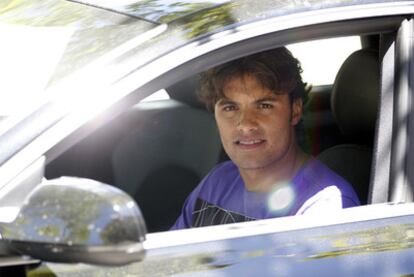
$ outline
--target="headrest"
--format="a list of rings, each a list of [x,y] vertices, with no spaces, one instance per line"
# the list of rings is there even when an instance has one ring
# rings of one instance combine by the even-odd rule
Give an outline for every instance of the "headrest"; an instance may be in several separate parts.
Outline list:
[[[171,98],[180,102],[185,103],[194,108],[206,109],[205,104],[201,102],[201,101],[198,97],[196,92],[198,88],[199,84],[199,80],[200,78],[198,74],[196,74],[178,82],[165,89]]]
[[[341,67],[335,79],[332,91],[331,102],[332,111],[339,127],[344,136],[356,143],[372,144],[375,127],[379,97],[380,87],[380,73],[378,51],[371,49],[362,49],[351,54],[345,61]]]

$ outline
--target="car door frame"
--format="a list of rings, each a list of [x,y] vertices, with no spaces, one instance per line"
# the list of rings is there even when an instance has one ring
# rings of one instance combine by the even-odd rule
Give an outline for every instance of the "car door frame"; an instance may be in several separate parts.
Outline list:
[[[0,185],[12,184],[13,189],[20,185],[16,180],[27,173],[27,169],[44,155],[48,163],[102,125],[145,97],[184,78],[218,64],[246,55],[280,46],[305,40],[326,38],[338,36],[339,31],[341,36],[378,32],[394,31],[401,21],[405,18],[407,13],[414,14],[414,5],[408,5],[409,8],[403,10],[398,6],[395,11],[382,5],[375,14],[375,9],[367,9],[367,15],[360,11],[355,17],[354,11],[357,7],[343,11],[339,9],[333,9],[338,14],[332,14],[327,8],[325,16],[317,20],[311,16],[314,12],[306,12],[308,20],[303,21],[300,13],[294,15],[293,17],[289,15],[244,25],[242,29],[229,35],[229,30],[203,37],[197,41],[193,41],[163,56],[127,75],[109,89],[113,95],[119,95],[106,104],[105,110],[85,119],[75,112],[68,115],[32,141],[19,152],[2,165],[0,169]],[[43,111],[46,115],[57,107],[52,107]],[[256,33],[260,26],[260,34]],[[228,36],[223,39],[223,34]],[[340,19],[335,19],[336,15]]]
[[[309,39],[317,37],[320,38],[330,37],[337,33],[339,27],[344,31],[342,35],[349,35],[361,32],[371,32],[382,28],[391,32],[395,29],[396,22],[384,22],[379,18],[361,19],[351,21],[332,22],[314,25],[297,27],[292,29],[273,31],[263,34],[260,36],[238,41],[207,52],[203,55],[190,60],[175,67],[173,74],[171,70],[157,76],[143,85],[138,87],[132,82],[134,88],[128,96],[119,101],[98,118],[99,124],[96,124],[96,119],[86,122],[81,122],[77,125],[67,123],[72,119],[70,116],[55,125],[51,129],[31,143],[22,151],[26,151],[12,162],[17,163],[20,159],[24,162],[22,166],[26,169],[43,155],[50,161],[54,158],[97,128],[109,119],[131,105],[131,103],[136,102],[161,88],[165,87],[178,80],[179,76],[186,76],[200,71],[229,59],[245,55],[249,53],[260,51],[281,45],[297,41],[296,36]],[[128,76],[121,82],[113,88],[114,90],[129,83],[129,80],[144,75],[146,69],[141,69]],[[17,173],[17,177],[21,177],[28,170],[24,170],[20,167],[13,173]],[[157,67],[164,62],[161,58],[160,61],[154,63],[153,67]],[[262,40],[261,47],[257,47],[257,40]],[[391,175],[393,165],[396,168],[397,164],[390,164],[390,173]],[[37,151],[34,153],[28,154],[34,147]],[[376,190],[377,184],[373,183],[372,190]],[[400,16],[395,16],[398,22],[402,20]],[[385,121],[385,118],[380,118],[378,122]],[[410,160],[404,164],[408,165],[413,161]],[[409,169],[406,165],[404,173]],[[413,133],[413,127],[408,130]],[[16,187],[21,183],[15,182]],[[412,82],[411,75],[408,81]],[[182,51],[187,51],[184,46]],[[396,139],[392,141],[396,145]],[[377,147],[383,147],[379,143]],[[397,150],[393,149],[390,154]],[[380,159],[377,154],[376,160]],[[412,67],[412,61],[409,66]],[[58,132],[59,136],[55,137]],[[375,175],[379,174],[374,171]],[[410,148],[410,152],[414,150]]]
[[[403,21],[396,35],[395,44],[395,71],[394,84],[395,92],[392,143],[389,200],[393,202],[413,202],[414,192],[413,188],[414,174],[410,168],[414,161],[412,154],[414,147],[410,142],[411,134],[414,134],[413,111],[413,99],[412,95],[413,81],[412,73],[414,68],[413,61],[413,49],[414,45],[413,41],[414,19],[408,19]]]

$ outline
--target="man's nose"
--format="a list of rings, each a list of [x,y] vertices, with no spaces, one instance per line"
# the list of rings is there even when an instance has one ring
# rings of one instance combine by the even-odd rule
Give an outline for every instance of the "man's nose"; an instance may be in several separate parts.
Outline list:
[[[258,128],[257,122],[257,118],[256,117],[252,111],[242,111],[241,113],[240,111],[239,119],[237,125],[238,130],[245,132],[247,132],[255,130]]]

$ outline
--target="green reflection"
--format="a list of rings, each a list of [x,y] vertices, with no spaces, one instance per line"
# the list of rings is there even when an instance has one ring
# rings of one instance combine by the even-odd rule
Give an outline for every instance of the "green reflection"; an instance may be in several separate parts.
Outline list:
[[[392,251],[401,250],[414,247],[414,224],[398,224],[384,227],[375,228],[367,230],[346,233],[329,236],[324,236],[316,238],[316,240],[330,241],[332,245],[331,246],[334,250],[331,251],[321,252],[305,259],[306,260],[310,260],[335,257],[344,255],[355,254],[368,254],[376,252]]]
[[[211,264],[215,256],[219,255],[219,252],[209,252],[207,253],[190,255],[172,256],[168,255],[160,257],[146,257],[145,262],[135,263],[120,267],[105,267],[86,265],[77,265],[77,266],[61,264],[48,264],[51,270],[60,276],[63,275],[68,277],[71,276],[92,276],[96,277],[103,276],[129,276],[140,277],[149,276],[153,277],[162,276],[169,276],[187,274],[191,277],[191,273],[201,273],[204,271],[211,273],[211,270],[225,267],[226,266],[219,267]]]
[[[89,189],[63,188],[55,184],[54,186],[43,187],[35,192],[30,198],[29,202],[22,208],[17,218],[12,224],[0,223],[0,230],[3,237],[7,239],[48,243],[62,243],[70,245],[111,245],[119,243],[139,241],[144,234],[139,233],[139,211],[129,197],[117,191],[106,190],[96,191],[92,187]]]
[[[15,222],[15,232],[17,228],[18,236],[26,240],[60,242],[79,244],[84,244],[91,241],[90,234],[93,229],[90,224],[97,221],[102,211],[101,210],[105,205],[105,200],[94,194],[87,194],[80,190],[68,190],[64,191],[51,187],[36,197],[31,198],[29,203],[28,208],[24,208]]]
[[[37,242],[62,243],[70,245],[110,245],[128,242],[138,242],[145,236],[144,223],[140,226],[141,214],[132,199],[121,191],[109,186],[91,180],[66,177],[68,178],[54,180],[55,185],[44,185],[35,190],[29,198],[29,202],[24,205],[15,221],[9,225],[5,224],[8,229],[4,234],[7,239],[27,240]]]
[[[60,235],[60,231],[58,227],[57,226],[52,224],[47,224],[49,225],[42,226],[37,229],[37,231],[39,236],[43,236],[56,237]]]
[[[169,23],[179,28],[169,34],[169,36],[176,35],[181,31],[184,31],[186,38],[192,38],[212,32],[232,24],[236,22],[236,20],[232,15],[232,9],[236,8],[240,3],[225,1],[222,2],[228,2],[223,4],[214,6],[211,2],[207,1],[203,2],[192,3],[185,1],[179,1],[168,4],[164,1],[156,0],[145,0],[132,4],[128,6],[128,12],[135,14],[141,17],[150,19],[162,23]]]
[[[159,22],[163,23],[167,23],[178,18],[197,11],[210,7],[215,4],[208,1],[197,2],[179,1],[174,1],[169,3],[163,0],[142,0],[127,6],[126,9],[128,12],[140,17],[150,20]]]
[[[212,9],[208,9],[201,11],[196,14],[187,17],[183,19],[185,28],[187,29],[187,36],[190,38],[194,38],[214,31],[232,24],[237,21],[232,17],[232,11],[237,5],[237,3],[228,3]]]
[[[29,277],[51,277],[62,276],[54,274],[50,268],[48,268],[46,264],[43,263],[38,266],[34,268],[30,268],[32,267],[26,269],[26,276]]]
[[[100,237],[103,243],[109,245],[113,243],[116,243],[120,241],[137,241],[136,224],[136,219],[131,216],[129,217],[125,217],[121,219],[115,219],[108,223],[105,227],[100,233]]]

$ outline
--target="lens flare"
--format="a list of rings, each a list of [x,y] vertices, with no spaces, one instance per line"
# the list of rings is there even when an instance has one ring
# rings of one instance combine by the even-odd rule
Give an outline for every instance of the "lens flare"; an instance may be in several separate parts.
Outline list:
[[[269,194],[267,202],[268,208],[269,211],[273,214],[281,214],[286,213],[293,204],[295,200],[295,192],[291,184],[289,183],[284,183],[276,186],[276,188]]]

